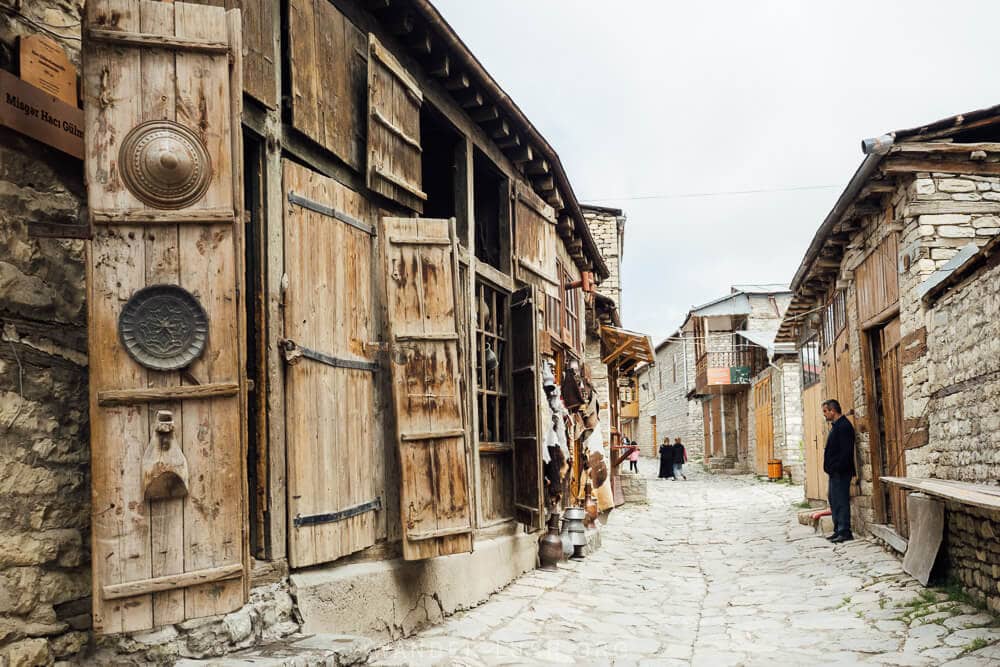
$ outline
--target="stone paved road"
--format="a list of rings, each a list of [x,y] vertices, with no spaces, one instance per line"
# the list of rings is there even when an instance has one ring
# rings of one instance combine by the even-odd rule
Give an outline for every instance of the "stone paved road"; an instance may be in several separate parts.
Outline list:
[[[442,624],[377,651],[369,660],[376,665],[498,665],[509,664],[728,665],[946,665],[957,667],[1000,664],[1000,627],[994,618],[944,592],[926,591],[901,570],[899,562],[876,546],[861,540],[835,547],[795,521],[794,503],[802,499],[802,488],[761,482],[749,477],[714,476],[690,470],[688,482],[649,480],[650,503],[616,510],[604,530],[602,549],[584,561],[562,564],[558,572],[530,572],[479,607],[453,616]],[[645,458],[640,464],[651,470],[653,463]]]

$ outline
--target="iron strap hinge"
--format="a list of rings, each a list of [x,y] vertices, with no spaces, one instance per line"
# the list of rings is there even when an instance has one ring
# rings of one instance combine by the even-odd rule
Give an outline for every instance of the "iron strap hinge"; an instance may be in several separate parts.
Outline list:
[[[335,357],[301,346],[289,339],[281,340],[279,344],[283,350],[286,362],[290,365],[296,365],[303,357],[332,367],[363,371],[374,372],[379,370],[379,365],[374,362],[360,361]]]
[[[334,218],[366,233],[373,237],[378,235],[375,227],[333,208],[307,198],[293,191],[289,191],[288,196],[288,200],[290,204],[294,204],[325,216]]]
[[[293,522],[296,527],[315,525],[340,521],[372,511],[381,511],[382,507],[381,497],[377,497],[370,501],[346,508],[335,512],[319,514],[305,515],[300,514],[295,516]]]

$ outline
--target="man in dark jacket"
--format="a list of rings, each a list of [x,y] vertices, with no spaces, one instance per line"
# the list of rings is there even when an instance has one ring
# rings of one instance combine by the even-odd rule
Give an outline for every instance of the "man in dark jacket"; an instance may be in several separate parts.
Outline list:
[[[831,429],[828,435],[824,452],[824,471],[829,475],[828,498],[834,525],[834,534],[828,539],[835,543],[845,542],[853,539],[850,523],[850,485],[852,477],[856,475],[854,459],[855,431],[849,420],[842,413],[838,400],[830,399],[822,404],[823,414],[826,420],[831,423]]]

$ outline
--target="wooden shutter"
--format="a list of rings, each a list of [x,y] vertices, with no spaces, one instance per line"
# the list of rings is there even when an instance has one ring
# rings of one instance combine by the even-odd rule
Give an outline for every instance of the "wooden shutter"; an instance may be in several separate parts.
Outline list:
[[[886,236],[855,270],[855,279],[857,286],[858,315],[862,327],[866,322],[877,317],[897,304],[899,298],[898,275],[898,233],[893,232]]]
[[[512,367],[513,456],[514,478],[514,516],[520,522],[532,528],[542,528],[545,520],[541,442],[540,392],[537,311],[537,291],[532,285],[514,292],[511,299],[510,324]]]
[[[901,373],[901,367],[899,363],[900,321],[898,317],[892,320],[880,331],[881,373],[881,399],[879,404],[884,425],[884,444],[882,468],[883,472],[879,476],[884,475],[902,477],[906,476],[905,439],[903,424],[903,397]],[[906,517],[906,490],[896,485],[890,485],[888,489],[890,508],[890,520],[897,531],[904,537],[908,536],[908,523]]]
[[[94,236],[89,248],[87,281],[92,479],[93,629],[100,634],[133,631],[236,610],[246,601],[246,522],[244,330],[241,290],[242,277],[241,66],[240,13],[217,7],[130,0],[94,0],[87,3],[84,82],[86,121],[86,179]],[[143,366],[128,354],[118,331],[123,306],[139,289],[156,284],[182,287],[199,302],[208,318],[204,352],[182,371],[154,370],[148,358]],[[158,426],[176,466],[173,477],[157,476]],[[192,168],[180,186],[156,166]],[[157,419],[159,411],[171,412],[173,432]],[[119,153],[132,132],[134,150]],[[169,333],[180,319],[168,315]],[[129,178],[129,165],[140,175]],[[186,477],[176,457],[186,463]]]
[[[368,93],[366,79],[368,45],[365,35],[328,0],[289,0],[288,11],[292,125],[310,138],[331,151],[360,173],[364,162],[365,105]]]
[[[772,397],[772,374],[767,374],[754,387],[755,428],[756,442],[756,473],[760,475],[766,475],[768,459],[774,457],[774,431]],[[777,380],[781,381],[781,376],[777,374]]]
[[[422,153],[420,133],[420,109],[423,97],[417,82],[385,48],[374,35],[369,34],[368,96],[367,187],[421,214],[427,196],[422,189]]]
[[[470,501],[468,465],[468,436],[460,376],[464,368],[457,320],[458,262],[454,219],[383,218],[383,231],[393,392],[401,474],[400,496],[404,559],[411,560],[472,551],[472,511]]]
[[[378,338],[373,329],[373,215],[364,197],[342,185],[287,160],[284,164],[285,208],[285,271],[289,282],[285,293],[286,431],[288,463],[289,561],[294,568],[331,561],[374,544],[379,534],[382,499],[376,442],[375,375],[378,369],[369,342]]]

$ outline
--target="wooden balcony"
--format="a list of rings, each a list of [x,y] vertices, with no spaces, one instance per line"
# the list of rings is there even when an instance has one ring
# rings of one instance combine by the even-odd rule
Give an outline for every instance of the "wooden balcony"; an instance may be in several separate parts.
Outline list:
[[[730,393],[741,390],[749,386],[753,377],[767,365],[767,356],[765,350],[757,346],[748,345],[746,346],[734,346],[727,350],[711,351],[703,354],[696,360],[696,392],[700,394],[717,393]]]

